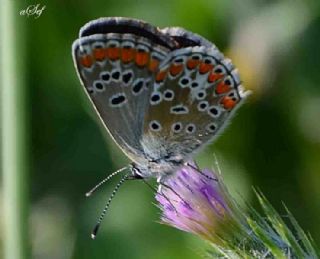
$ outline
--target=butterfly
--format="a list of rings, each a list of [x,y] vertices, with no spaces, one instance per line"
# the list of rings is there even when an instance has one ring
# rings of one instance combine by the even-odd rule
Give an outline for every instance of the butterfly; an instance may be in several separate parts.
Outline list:
[[[105,127],[113,139],[128,158],[132,161],[130,169],[130,177],[137,179],[156,178],[158,182],[162,183],[188,161],[204,147],[215,139],[224,128],[231,117],[250,92],[243,89],[237,70],[229,59],[225,58],[213,43],[198,35],[179,27],[171,27],[160,29],[143,21],[129,18],[117,17],[109,17],[90,21],[80,29],[79,38],[73,43],[72,50],[75,68],[86,93]],[[120,181],[119,186],[128,176]]]

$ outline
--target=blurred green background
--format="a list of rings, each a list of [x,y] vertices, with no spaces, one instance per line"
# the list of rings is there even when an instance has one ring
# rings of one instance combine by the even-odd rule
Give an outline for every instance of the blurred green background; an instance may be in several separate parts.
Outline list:
[[[320,71],[320,11],[318,1],[289,1],[252,0],[236,1],[214,0],[106,0],[32,1],[27,0],[17,3],[16,19],[22,19],[26,29],[23,45],[25,46],[27,105],[25,109],[30,125],[29,129],[30,143],[28,151],[30,168],[27,182],[30,190],[29,220],[30,234],[29,240],[32,258],[72,258],[76,259],[99,258],[151,258],[155,259],[174,258],[201,258],[206,245],[193,236],[157,223],[159,219],[159,211],[154,204],[154,197],[149,188],[140,182],[127,182],[114,199],[96,241],[90,240],[90,233],[117,179],[112,180],[91,198],[87,200],[84,195],[89,189],[108,174],[129,163],[117,148],[99,123],[83,92],[72,63],[71,44],[77,38],[80,27],[90,20],[106,16],[125,16],[145,20],[160,27],[180,26],[204,36],[217,45],[219,49],[232,59],[239,69],[244,86],[252,90],[253,94],[238,112],[230,125],[216,142],[198,156],[198,161],[203,166],[213,168],[216,156],[227,184],[235,196],[257,205],[251,186],[259,187],[274,206],[283,214],[282,200],[287,205],[303,228],[320,244]],[[38,19],[18,15],[20,10],[37,3],[46,8]]]

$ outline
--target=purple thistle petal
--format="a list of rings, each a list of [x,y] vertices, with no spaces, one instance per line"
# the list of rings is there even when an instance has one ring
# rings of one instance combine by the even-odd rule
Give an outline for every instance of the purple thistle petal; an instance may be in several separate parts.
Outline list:
[[[212,239],[216,232],[217,226],[227,218],[231,218],[231,213],[225,198],[226,196],[220,182],[218,180],[214,173],[207,169],[200,171],[193,162],[190,166],[186,165],[181,168],[170,178],[163,183],[169,187],[162,186],[160,191],[157,193],[156,198],[160,205],[162,212],[161,222],[168,224],[181,230],[193,233],[201,236],[207,239]]]

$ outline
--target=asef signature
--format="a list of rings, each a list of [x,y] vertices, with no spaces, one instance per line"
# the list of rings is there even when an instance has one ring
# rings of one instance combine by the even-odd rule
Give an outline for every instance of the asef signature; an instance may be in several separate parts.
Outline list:
[[[21,16],[28,16],[26,17],[34,16],[35,19],[38,19],[46,8],[46,7],[44,4],[41,8],[40,4],[36,4],[34,5],[30,5],[26,8],[21,10],[20,13]]]

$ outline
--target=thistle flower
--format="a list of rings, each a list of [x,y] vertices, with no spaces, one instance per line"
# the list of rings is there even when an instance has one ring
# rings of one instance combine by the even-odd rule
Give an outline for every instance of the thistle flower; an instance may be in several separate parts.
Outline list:
[[[219,232],[222,227],[228,225],[236,225],[231,202],[228,199],[224,187],[216,174],[207,169],[199,171],[194,163],[181,168],[175,175],[175,176],[166,180],[164,184],[159,186],[159,190],[156,198],[159,203],[162,210],[162,222],[184,231],[198,235],[203,238],[210,241],[218,241],[217,238]]]
[[[208,169],[200,170],[194,163],[183,167],[176,172],[174,176],[167,178],[164,182],[160,184],[156,198],[162,211],[161,222],[184,231],[195,234],[208,241],[213,249],[208,254],[214,258],[319,258],[319,251],[316,247],[311,237],[305,234],[288,210],[287,209],[288,217],[295,230],[290,230],[280,216],[262,194],[256,191],[256,194],[266,216],[261,216],[252,207],[241,208],[229,194],[224,184],[220,175],[215,174]]]

